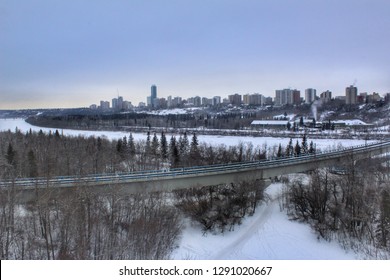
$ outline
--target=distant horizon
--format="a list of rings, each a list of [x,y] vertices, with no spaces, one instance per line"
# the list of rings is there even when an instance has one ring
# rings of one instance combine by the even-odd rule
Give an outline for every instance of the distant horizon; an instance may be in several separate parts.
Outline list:
[[[390,19],[387,13],[390,9],[390,0],[346,0],[342,1],[282,0],[216,0],[205,2],[190,0],[184,2],[172,0],[97,1],[62,1],[32,0],[22,4],[17,1],[7,1],[0,3],[0,109],[43,108],[64,108],[87,107],[102,100],[110,100],[118,94],[136,105],[150,95],[150,85],[157,84],[159,97],[178,96],[185,98],[196,96],[227,96],[231,94],[259,93],[265,96],[275,97],[275,89],[294,88],[299,89],[316,88],[318,93],[329,90],[336,96],[343,95],[346,87],[356,82],[359,92],[377,92],[382,95],[390,92],[390,38],[388,34]]]

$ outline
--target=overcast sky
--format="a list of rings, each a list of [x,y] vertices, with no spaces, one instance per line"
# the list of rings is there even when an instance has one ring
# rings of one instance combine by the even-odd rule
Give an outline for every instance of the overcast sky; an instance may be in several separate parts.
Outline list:
[[[328,89],[335,95],[344,95],[345,87],[355,83],[360,92],[378,92],[382,95],[390,91],[390,0],[164,0],[0,0],[0,109],[88,106],[101,100],[110,100],[118,94],[136,105],[141,101],[146,102],[152,84],[157,84],[159,97],[176,96],[189,97],[198,95],[208,97],[218,95],[225,97],[230,94],[258,93],[274,97],[275,89],[296,88],[303,92],[308,87],[317,88],[317,94]]]

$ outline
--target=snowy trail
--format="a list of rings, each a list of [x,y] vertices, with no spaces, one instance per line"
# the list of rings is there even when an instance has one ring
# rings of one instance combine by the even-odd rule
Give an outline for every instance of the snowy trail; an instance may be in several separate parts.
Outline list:
[[[228,245],[215,255],[213,259],[217,260],[222,259],[230,259],[238,256],[242,253],[242,249],[249,241],[252,236],[258,235],[261,230],[270,218],[274,209],[268,204],[274,203],[276,199],[272,198],[267,204],[268,205],[263,205],[261,209],[257,209],[257,211],[261,210],[260,211],[259,215],[250,221],[250,226],[246,230],[239,233],[235,238],[235,240]]]
[[[244,219],[242,225],[235,227],[234,231],[226,232],[223,234],[211,234],[203,235],[199,227],[191,225],[184,229],[182,238],[178,249],[173,252],[172,259],[225,260],[254,260],[258,259],[279,260],[340,260],[347,259],[352,260],[358,257],[354,254],[345,252],[337,243],[333,242],[320,241],[308,225],[290,221],[285,213],[280,211],[278,197],[282,188],[282,184],[273,184],[265,190],[271,199],[258,207],[254,215]]]

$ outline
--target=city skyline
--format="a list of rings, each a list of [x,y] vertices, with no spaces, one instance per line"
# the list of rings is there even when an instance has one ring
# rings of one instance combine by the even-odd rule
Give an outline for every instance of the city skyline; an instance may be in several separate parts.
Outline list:
[[[180,96],[157,96],[157,87],[154,83],[151,87],[151,92],[149,96],[146,96],[146,102],[141,102],[137,105],[128,100],[125,100],[122,95],[112,99],[112,103],[106,100],[101,100],[99,105],[94,103],[88,106],[94,110],[99,109],[106,110],[110,109],[119,110],[132,110],[137,107],[140,108],[159,109],[176,108],[184,106],[203,107],[222,105],[228,105],[239,106],[243,105],[258,106],[266,106],[273,105],[277,106],[310,104],[318,102],[327,103],[334,99],[340,101],[344,101],[346,105],[352,105],[368,103],[373,103],[381,101],[388,102],[390,96],[390,92],[382,95],[376,92],[369,93],[367,92],[359,92],[358,88],[354,85],[346,86],[344,95],[340,95],[334,96],[331,90],[324,91],[317,95],[317,90],[313,88],[308,88],[303,91],[301,97],[301,89],[291,89],[291,88],[275,90],[275,97],[266,96],[259,93],[251,93],[241,94],[237,93],[226,96],[206,96],[194,96],[187,98],[183,98]]]
[[[360,92],[378,92],[383,95],[390,92],[390,59],[388,55],[390,20],[386,14],[390,7],[390,2],[385,0],[310,1],[306,0],[223,1],[215,0],[204,3],[197,1],[103,1],[60,1],[32,0],[22,4],[16,1],[0,1],[0,109],[83,107],[118,94],[136,105],[150,95],[150,85],[155,84],[159,87],[159,96],[180,96],[184,98],[195,96],[227,96],[233,94],[257,93],[275,98],[275,89],[294,88],[302,90],[309,88],[317,88],[317,94],[329,90],[336,96],[345,94],[345,87],[355,83]]]

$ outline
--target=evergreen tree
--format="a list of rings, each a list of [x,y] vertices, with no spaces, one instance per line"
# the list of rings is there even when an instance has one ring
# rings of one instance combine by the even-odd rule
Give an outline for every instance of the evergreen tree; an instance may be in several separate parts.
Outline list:
[[[151,154],[155,157],[157,157],[158,154],[159,144],[158,138],[155,132],[152,139],[151,148]]]
[[[192,139],[190,147],[190,155],[191,163],[196,165],[200,163],[200,156],[198,148],[198,142],[196,134],[194,132]]]
[[[123,141],[122,139],[118,139],[116,146],[116,150],[118,154],[122,157],[124,157],[124,150]]]
[[[6,156],[5,155],[8,164],[13,165],[11,166],[16,166],[16,152],[13,147],[11,143],[9,143]]]
[[[292,142],[292,138],[290,138],[290,140],[286,148],[285,156],[286,155],[288,157],[292,156],[294,152],[294,150]]]
[[[174,169],[175,168],[179,166],[180,159],[179,158],[179,150],[177,146],[176,139],[174,136],[172,136],[170,142],[169,149],[171,165]]]
[[[160,145],[160,153],[161,157],[163,160],[167,159],[168,152],[167,151],[167,142],[166,137],[164,133],[165,132],[161,132]]]
[[[277,158],[281,158],[283,155],[282,147],[280,143],[279,144],[279,145],[277,153]]]
[[[188,137],[186,132],[184,132],[183,137],[180,137],[179,142],[179,151],[181,156],[184,157],[188,155],[189,147],[189,142]]]
[[[301,150],[302,154],[307,154],[308,152],[308,147],[307,138],[306,134],[304,134],[302,139],[302,143]]]
[[[128,142],[127,146],[128,144],[128,151],[131,158],[133,158],[135,155],[136,151],[134,139],[132,135],[132,133],[130,133]]]
[[[301,152],[301,145],[300,147],[299,143],[297,139],[294,151],[295,156],[300,156]]]
[[[287,122],[287,130],[290,131],[291,127],[291,123],[289,122]]]
[[[315,149],[313,142],[312,140],[310,143],[309,150],[309,154],[314,154],[316,152]]]
[[[150,135],[150,131],[147,132],[147,136],[145,150],[146,155],[149,155],[151,152],[151,142]]]
[[[34,152],[30,149],[27,156],[28,160],[28,176],[33,178],[38,176],[38,173],[37,164]]]
[[[103,146],[101,137],[98,137],[97,140],[97,147],[98,151],[101,151],[102,149],[102,144]]]
[[[122,147],[125,158],[128,154],[128,143],[127,138],[125,135],[122,139]]]

